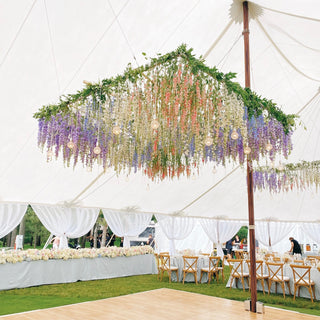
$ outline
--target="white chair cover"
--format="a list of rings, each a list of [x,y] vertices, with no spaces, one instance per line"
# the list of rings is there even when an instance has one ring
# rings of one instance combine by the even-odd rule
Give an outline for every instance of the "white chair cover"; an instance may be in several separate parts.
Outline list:
[[[255,235],[256,239],[264,245],[267,246],[269,251],[272,251],[272,246],[277,244],[286,237],[288,236],[293,229],[295,225],[294,223],[286,222],[273,221],[269,220],[265,221],[259,221],[255,220]]]
[[[94,225],[97,219],[99,213],[99,209],[87,208],[77,208],[58,206],[32,205],[35,212],[44,226],[53,234],[59,237],[60,241],[59,248],[61,249],[68,248],[68,238],[77,238],[82,236],[88,232]]]
[[[217,255],[223,258],[224,254],[222,248],[222,243],[223,243],[231,239],[245,223],[240,221],[229,221],[218,219],[200,219],[200,222],[205,232],[212,242],[217,243]]]
[[[160,215],[155,215],[158,222],[166,236],[170,241],[170,247],[169,252],[171,256],[176,254],[175,244],[175,240],[181,240],[186,238],[190,234],[193,229],[195,224],[195,220],[193,218],[183,217],[170,216]]]
[[[25,204],[11,203],[3,203],[1,204],[0,205],[0,238],[4,237],[5,236],[9,233],[15,228],[18,226],[21,221],[27,209],[27,205]]]
[[[115,211],[107,209],[102,209],[106,221],[110,228],[117,236],[124,237],[124,244],[123,242],[124,247],[130,247],[130,242],[128,237],[133,236],[137,236],[146,229],[150,222],[152,218],[152,214],[134,212],[130,213],[126,212]]]

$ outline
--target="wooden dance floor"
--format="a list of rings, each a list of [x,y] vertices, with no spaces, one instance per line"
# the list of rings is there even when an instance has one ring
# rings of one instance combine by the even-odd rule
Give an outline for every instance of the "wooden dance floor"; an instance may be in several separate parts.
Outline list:
[[[244,303],[240,302],[187,292],[168,289],[158,289],[151,291],[145,292],[90,302],[28,312],[0,317],[4,319],[14,319],[18,320],[37,319],[52,319],[57,320],[86,319],[103,320],[107,319],[120,320],[161,320],[166,319],[185,320],[190,319],[194,320],[217,319],[221,320],[240,319],[288,320],[304,320],[319,319],[319,317],[312,316],[284,310],[265,307],[265,314],[254,314],[244,310]]]

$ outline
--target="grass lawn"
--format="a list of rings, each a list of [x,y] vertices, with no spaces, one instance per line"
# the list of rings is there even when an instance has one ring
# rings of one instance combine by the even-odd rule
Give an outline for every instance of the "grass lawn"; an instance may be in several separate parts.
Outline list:
[[[206,284],[184,283],[173,283],[169,284],[167,276],[161,283],[157,278],[157,275],[145,275],[111,279],[64,284],[50,285],[4,291],[0,291],[0,315],[15,313],[31,310],[46,308],[70,304],[107,298],[139,292],[161,288],[168,288],[230,299],[243,301],[250,298],[250,292],[237,289],[230,289],[225,287],[226,283],[216,283],[214,280],[210,285]],[[311,303],[310,299],[298,298],[294,302],[292,296],[288,296],[284,300],[282,295],[268,294],[264,295],[258,292],[258,300],[263,302],[267,305],[320,316],[320,302]],[[228,275],[226,271],[226,279],[228,279]]]

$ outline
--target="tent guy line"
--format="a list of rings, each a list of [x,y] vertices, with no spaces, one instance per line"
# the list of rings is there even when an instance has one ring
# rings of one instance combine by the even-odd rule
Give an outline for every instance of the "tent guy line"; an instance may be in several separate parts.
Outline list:
[[[70,85],[79,73],[83,66],[85,65],[89,58],[93,53],[102,41],[110,29],[113,25],[116,20],[116,18],[115,17],[112,21],[106,28],[96,42],[85,58],[84,58],[82,62],[73,75],[70,80],[64,88],[62,92],[65,92],[66,90]],[[122,7],[116,16],[117,18],[120,15],[129,2],[129,0],[127,0],[125,4]]]
[[[2,67],[8,56],[13,47],[21,32],[32,11],[37,0],[34,0],[31,6],[22,22],[9,46],[8,50],[6,51],[2,60],[0,64],[0,68]]]
[[[285,12],[278,10],[272,9],[267,7],[261,6],[261,8],[262,8],[269,11],[285,15],[294,17],[307,20],[311,21],[320,22],[320,19],[309,17],[298,15],[286,12]]]
[[[226,179],[231,175],[238,169],[240,168],[240,165],[239,165],[235,168],[221,179],[216,183],[208,189],[195,199],[187,205],[180,210],[178,211],[183,211],[192,205],[199,200],[213,189]]]
[[[57,63],[57,61],[56,57],[53,43],[52,32],[49,19],[47,7],[46,0],[43,1],[44,4],[46,19],[49,37],[50,43],[51,52],[55,71],[57,84],[58,90],[58,94],[60,97],[61,93],[61,86],[59,78]]]
[[[140,66],[138,62],[134,51],[132,47],[126,34],[125,33],[123,28],[122,25],[121,25],[117,15],[116,14],[110,1],[111,0],[108,0],[108,3],[111,9],[115,19],[124,38],[133,57],[136,63],[136,64],[138,68]]]
[[[268,39],[272,44],[273,46],[286,62],[297,72],[303,76],[313,81],[320,82],[320,79],[312,78],[314,77],[309,76],[295,66],[280,49],[276,44],[264,27],[258,18],[257,17],[256,21],[258,25]]]
[[[162,50],[165,45],[172,36],[176,33],[179,28],[185,21],[198,5],[200,2],[200,0],[198,0],[187,13],[175,27],[174,29],[169,35],[162,43],[159,48],[158,51]]]

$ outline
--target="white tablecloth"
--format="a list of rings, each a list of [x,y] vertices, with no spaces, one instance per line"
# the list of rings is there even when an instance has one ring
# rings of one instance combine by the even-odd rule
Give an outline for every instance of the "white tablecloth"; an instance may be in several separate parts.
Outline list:
[[[174,256],[172,257],[171,258],[171,266],[175,266],[178,267],[178,272],[179,282],[182,282],[183,278],[183,269],[184,265],[183,258],[182,256]],[[198,283],[200,280],[201,268],[208,267],[209,265],[209,257],[207,256],[199,256],[197,263],[197,277]],[[195,282],[194,275],[189,273],[187,273],[185,278],[185,282]],[[208,280],[208,274],[204,273],[202,278],[201,283],[207,282]],[[177,281],[176,272],[172,272],[171,280],[175,282]]]
[[[16,288],[22,288],[46,284],[65,283],[80,281],[94,280],[137,275],[150,274],[157,274],[157,269],[153,253],[152,254],[127,257],[105,258],[88,258],[64,260],[32,261],[28,262],[26,261],[13,264],[7,263],[0,266],[0,290],[4,290]]]
[[[320,272],[316,268],[312,268],[310,274],[311,274],[311,278],[315,283],[315,290],[316,300],[320,300]],[[291,293],[293,296],[294,290],[293,277],[293,273],[291,268],[289,264],[284,264],[284,276],[290,277],[290,285]],[[300,292],[300,297],[311,298],[307,287],[301,287]],[[277,294],[283,294],[281,286],[278,283],[277,288]],[[257,290],[262,292],[262,287],[260,279],[257,284]],[[275,294],[275,285],[273,282],[270,292]],[[285,286],[285,294],[289,296],[289,292],[287,284]],[[248,272],[248,268],[246,262],[244,265],[244,272]],[[268,292],[268,286],[266,280],[264,286],[266,292]],[[237,287],[242,289],[242,284],[239,279]],[[233,279],[232,288],[236,288],[236,281]],[[231,276],[229,278],[226,287],[230,287]],[[267,268],[264,264],[264,274],[268,274]],[[248,289],[247,281],[245,279],[245,288]],[[298,291],[295,295],[298,296]]]

